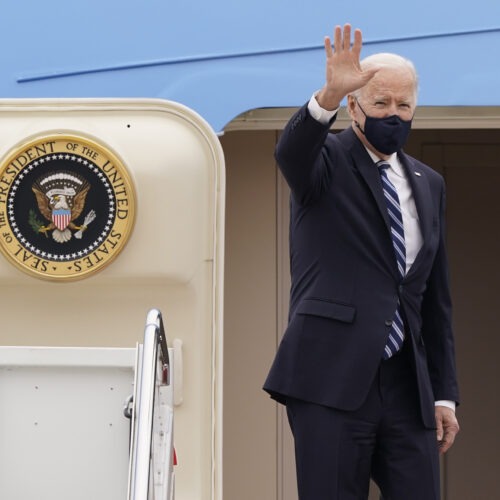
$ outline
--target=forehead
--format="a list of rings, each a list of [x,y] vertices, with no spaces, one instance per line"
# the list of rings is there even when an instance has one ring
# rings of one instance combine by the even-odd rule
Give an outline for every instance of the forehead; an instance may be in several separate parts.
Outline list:
[[[382,67],[361,91],[362,95],[367,98],[384,97],[390,97],[407,100],[414,100],[416,95],[415,81],[412,72],[407,68],[402,67],[394,68]]]

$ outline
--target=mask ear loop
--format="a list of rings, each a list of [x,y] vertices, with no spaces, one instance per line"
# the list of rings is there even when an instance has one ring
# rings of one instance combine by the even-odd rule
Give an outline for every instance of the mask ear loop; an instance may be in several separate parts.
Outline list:
[[[365,117],[368,117],[359,103],[359,99],[358,101],[357,97],[353,96],[353,98]],[[365,133],[361,127],[358,121],[354,120],[354,123],[357,128],[365,135]]]
[[[358,97],[354,97],[354,98],[356,102],[356,103],[364,115],[366,118],[367,116],[360,104],[358,99],[356,98]]]

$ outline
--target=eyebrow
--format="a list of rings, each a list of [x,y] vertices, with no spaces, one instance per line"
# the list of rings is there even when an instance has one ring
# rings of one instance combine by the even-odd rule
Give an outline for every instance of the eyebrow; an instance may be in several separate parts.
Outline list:
[[[414,98],[411,96],[401,98],[392,96],[385,95],[379,94],[381,95],[375,95],[371,98],[374,102],[381,101],[395,100],[398,104],[402,103],[406,103],[411,105],[414,101]]]

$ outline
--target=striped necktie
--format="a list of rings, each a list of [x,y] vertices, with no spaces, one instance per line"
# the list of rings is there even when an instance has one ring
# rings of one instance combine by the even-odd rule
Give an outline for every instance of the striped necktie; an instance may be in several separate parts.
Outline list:
[[[406,270],[406,252],[404,230],[400,204],[398,195],[394,186],[388,178],[386,169],[390,167],[389,163],[379,162],[377,164],[380,174],[390,222],[392,241],[395,253],[399,275],[401,279],[405,276]],[[397,307],[391,326],[386,346],[384,351],[383,358],[388,359],[402,348],[404,337],[404,330],[399,299]]]

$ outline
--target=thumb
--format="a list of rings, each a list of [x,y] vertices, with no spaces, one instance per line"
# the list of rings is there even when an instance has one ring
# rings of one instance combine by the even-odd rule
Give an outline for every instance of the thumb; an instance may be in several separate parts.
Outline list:
[[[437,439],[438,441],[442,441],[443,439],[443,425],[442,418],[438,417],[437,419],[436,417],[436,424],[437,428],[436,431],[437,435]]]
[[[371,68],[370,68],[363,70],[363,76],[364,84],[368,83],[368,81],[372,79],[375,75],[381,68],[379,67],[373,67]]]

